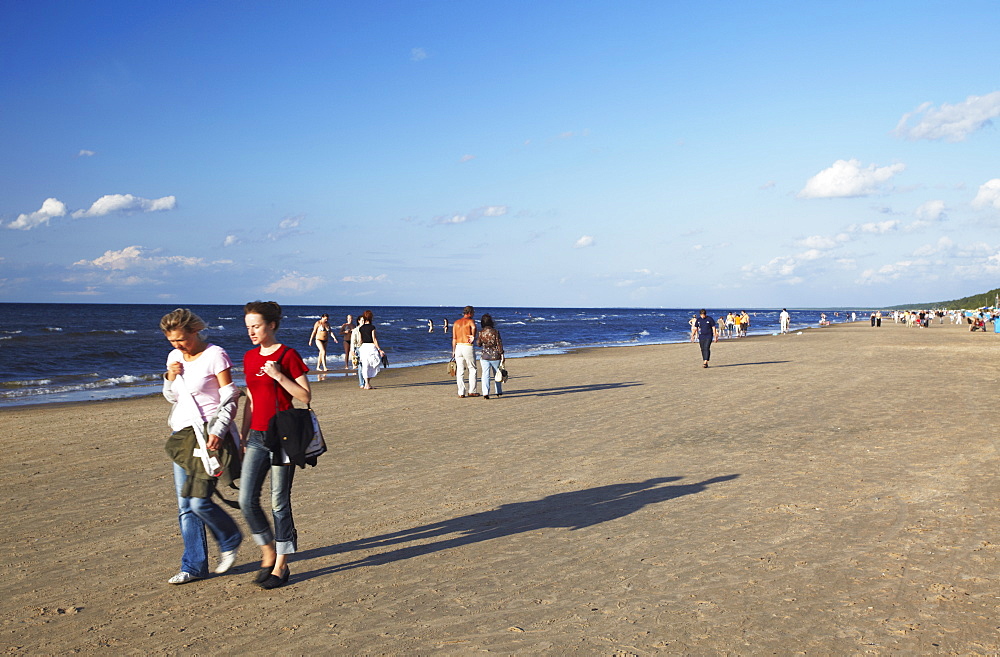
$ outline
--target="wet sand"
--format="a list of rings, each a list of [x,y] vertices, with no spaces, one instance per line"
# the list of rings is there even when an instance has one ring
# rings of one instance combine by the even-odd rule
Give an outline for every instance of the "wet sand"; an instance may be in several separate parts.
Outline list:
[[[858,323],[716,344],[710,369],[703,369],[697,344],[602,349],[508,361],[511,377],[501,399],[459,398],[444,365],[384,371],[365,392],[348,376],[314,385],[314,403],[332,448],[316,469],[298,470],[292,496],[300,543],[288,586],[265,592],[250,582],[260,554],[247,538],[234,571],[180,587],[165,583],[178,570],[181,547],[169,464],[163,451],[168,405],[161,397],[0,411],[5,447],[0,457],[7,540],[0,566],[0,616],[8,654],[96,653],[467,654],[475,652],[640,655],[661,653],[994,654],[1000,651],[1000,528],[999,439],[994,430],[1000,337],[935,323],[929,330]]]

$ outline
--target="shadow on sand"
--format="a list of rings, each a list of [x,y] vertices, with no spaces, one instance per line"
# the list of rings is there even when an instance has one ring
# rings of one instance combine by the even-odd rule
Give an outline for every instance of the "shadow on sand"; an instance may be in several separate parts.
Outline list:
[[[730,474],[695,483],[666,485],[684,478],[676,476],[649,479],[641,482],[618,484],[555,494],[539,500],[506,504],[495,509],[350,542],[301,552],[296,555],[296,562],[339,553],[399,546],[386,551],[331,566],[293,574],[292,581],[299,581],[355,568],[387,564],[466,545],[538,530],[560,528],[575,530],[592,526],[629,515],[647,506],[702,492],[712,485],[737,479],[738,474]],[[421,541],[415,545],[400,545],[416,541]]]

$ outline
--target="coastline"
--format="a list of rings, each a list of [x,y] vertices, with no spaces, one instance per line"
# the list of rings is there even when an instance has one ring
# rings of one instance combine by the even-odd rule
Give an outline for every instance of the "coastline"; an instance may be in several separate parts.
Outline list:
[[[1000,486],[995,480],[1000,440],[978,427],[991,413],[999,347],[993,336],[946,325],[914,330],[888,323],[875,330],[858,321],[757,340],[724,340],[713,346],[712,367],[703,371],[697,346],[689,343],[577,349],[571,353],[514,359],[503,399],[458,399],[442,364],[384,370],[367,393],[348,375],[316,385],[314,405],[332,449],[315,469],[297,472],[294,501],[301,542],[288,586],[265,593],[249,583],[257,550],[247,541],[232,574],[178,587],[164,584],[177,567],[180,548],[169,469],[162,450],[168,404],[158,397],[0,409],[11,443],[0,459],[11,509],[12,547],[0,562],[4,590],[2,615],[10,652],[124,651],[160,653],[259,650],[351,653],[612,652],[997,652],[995,580],[1000,552]]]
[[[48,407],[72,404],[90,404],[160,396],[161,383],[157,383],[79,390],[67,393],[54,393],[44,396],[18,398],[0,401],[0,413],[9,409],[32,407]],[[589,349],[624,348],[659,346],[673,344],[689,344],[688,340],[665,340],[640,343],[616,343],[555,347],[529,352],[519,352],[507,358],[511,361],[535,357],[565,355]],[[323,383],[327,376],[336,377],[355,376],[355,371],[332,368],[326,372],[312,369],[308,372],[310,383]],[[403,362],[389,365],[393,370],[438,366],[447,364],[449,358],[443,357],[438,360],[431,361]],[[750,332],[739,340],[776,336],[779,334],[766,330]],[[823,328],[816,324],[794,328],[792,333]],[[238,385],[243,386],[242,373],[237,366],[235,380]],[[308,362],[314,361],[315,357],[305,354],[304,359]],[[738,338],[728,338],[719,342],[727,342]],[[302,355],[303,349],[295,347]],[[852,322],[840,322],[847,325]]]

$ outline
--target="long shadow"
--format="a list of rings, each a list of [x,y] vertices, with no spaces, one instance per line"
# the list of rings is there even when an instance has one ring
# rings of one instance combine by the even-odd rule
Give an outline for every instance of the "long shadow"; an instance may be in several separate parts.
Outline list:
[[[493,539],[550,528],[581,529],[630,515],[646,506],[702,492],[711,485],[736,479],[739,474],[729,474],[690,484],[664,485],[682,479],[676,476],[649,479],[641,482],[618,484],[555,494],[539,500],[506,504],[495,509],[350,542],[305,551],[297,554],[296,561],[365,549],[383,548],[418,541],[432,541],[413,545],[408,545],[331,566],[294,574],[296,581],[356,568],[382,565]]]
[[[550,396],[586,392],[625,388],[644,385],[642,382],[631,382],[609,383],[571,386],[566,386],[555,388],[529,389],[517,389],[504,392],[504,396],[514,397],[515,396]]]
[[[716,365],[711,366],[716,369],[726,367],[734,367],[749,366],[764,365],[779,364],[793,362],[788,360],[781,360],[777,361],[767,361],[759,362],[739,363]]]

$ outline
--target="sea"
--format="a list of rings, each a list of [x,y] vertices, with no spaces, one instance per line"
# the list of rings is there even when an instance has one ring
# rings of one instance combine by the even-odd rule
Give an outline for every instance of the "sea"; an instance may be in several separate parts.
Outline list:
[[[157,304],[66,304],[0,303],[0,406],[103,400],[159,393],[169,345],[159,328],[159,319],[176,306]],[[476,321],[485,311],[492,315],[503,340],[507,358],[565,353],[574,349],[687,342],[690,319],[698,309],[607,308],[483,308],[476,308]],[[390,367],[406,367],[450,361],[451,335],[442,325],[461,317],[461,307],[372,306],[379,343],[387,354]],[[242,355],[252,346],[247,338],[241,304],[188,306],[208,324],[206,340],[225,348],[234,362],[234,381],[242,385]],[[279,341],[298,350],[310,367],[315,369],[318,351],[307,344],[314,322],[325,312],[335,330],[349,314],[358,315],[365,307],[311,306],[283,306],[284,315],[278,335]],[[793,332],[818,326],[823,312],[833,323],[847,320],[851,310],[790,310]],[[750,335],[777,333],[780,309],[746,310],[751,316]],[[343,347],[330,341],[328,364],[335,375],[342,366]],[[716,318],[733,309],[708,309]]]

